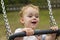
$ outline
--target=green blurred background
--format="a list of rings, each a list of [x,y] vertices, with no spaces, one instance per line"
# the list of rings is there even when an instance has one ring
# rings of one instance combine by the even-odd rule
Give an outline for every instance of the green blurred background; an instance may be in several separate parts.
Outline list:
[[[7,13],[7,17],[11,28],[12,32],[14,32],[16,28],[24,27],[20,24],[19,17],[20,19],[19,12],[21,7],[30,3],[36,5],[38,5],[40,9],[40,15],[39,13],[40,17],[40,21],[39,24],[37,28],[40,29],[49,29],[50,24],[49,21],[50,17],[49,19],[49,12],[48,7],[47,0],[4,0]],[[52,7],[53,11],[52,9],[53,12],[53,15],[57,23],[59,28],[60,28],[60,0],[50,0],[51,2]],[[5,24],[3,18],[4,20],[3,15],[1,5],[2,4],[0,4],[0,40],[7,40],[6,37],[6,31]],[[1,1],[1,0],[0,1],[0,3],[2,2]]]

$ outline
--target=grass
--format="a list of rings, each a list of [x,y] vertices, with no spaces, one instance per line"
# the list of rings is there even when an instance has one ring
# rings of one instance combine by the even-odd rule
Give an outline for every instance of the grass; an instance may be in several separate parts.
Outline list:
[[[20,16],[19,18],[19,12],[7,12],[7,17],[9,21],[9,23],[11,27],[12,32],[14,32],[15,29],[21,27],[22,27],[22,26],[19,21]],[[40,10],[40,15],[39,13],[40,17],[40,21],[39,24],[37,28],[42,29],[49,29],[49,16],[48,12],[50,11],[47,10]],[[3,14],[0,14],[0,40],[6,40],[6,31],[4,22],[3,18]],[[54,17],[55,18],[57,23],[60,29],[60,9],[53,9],[53,13]]]

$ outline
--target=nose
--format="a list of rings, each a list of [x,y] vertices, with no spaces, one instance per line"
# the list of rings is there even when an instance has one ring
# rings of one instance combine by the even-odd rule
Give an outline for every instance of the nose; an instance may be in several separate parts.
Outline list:
[[[36,18],[37,17],[33,16],[33,20],[36,20]]]

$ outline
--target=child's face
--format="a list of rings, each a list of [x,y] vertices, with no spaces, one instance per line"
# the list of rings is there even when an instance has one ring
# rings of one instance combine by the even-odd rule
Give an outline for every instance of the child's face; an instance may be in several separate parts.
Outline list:
[[[24,10],[22,19],[21,20],[25,27],[26,27],[30,28],[35,29],[39,21],[39,11],[37,9],[30,7],[28,7],[28,8]]]

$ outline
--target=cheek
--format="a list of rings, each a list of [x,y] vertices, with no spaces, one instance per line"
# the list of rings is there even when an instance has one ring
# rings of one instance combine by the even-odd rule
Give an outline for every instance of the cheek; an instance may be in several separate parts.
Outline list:
[[[24,22],[27,23],[29,22],[29,18],[25,17],[27,18],[24,18]]]
[[[30,21],[31,20],[28,19],[24,20],[24,23],[27,28],[30,24]]]
[[[39,23],[39,18],[37,19],[38,21]]]

